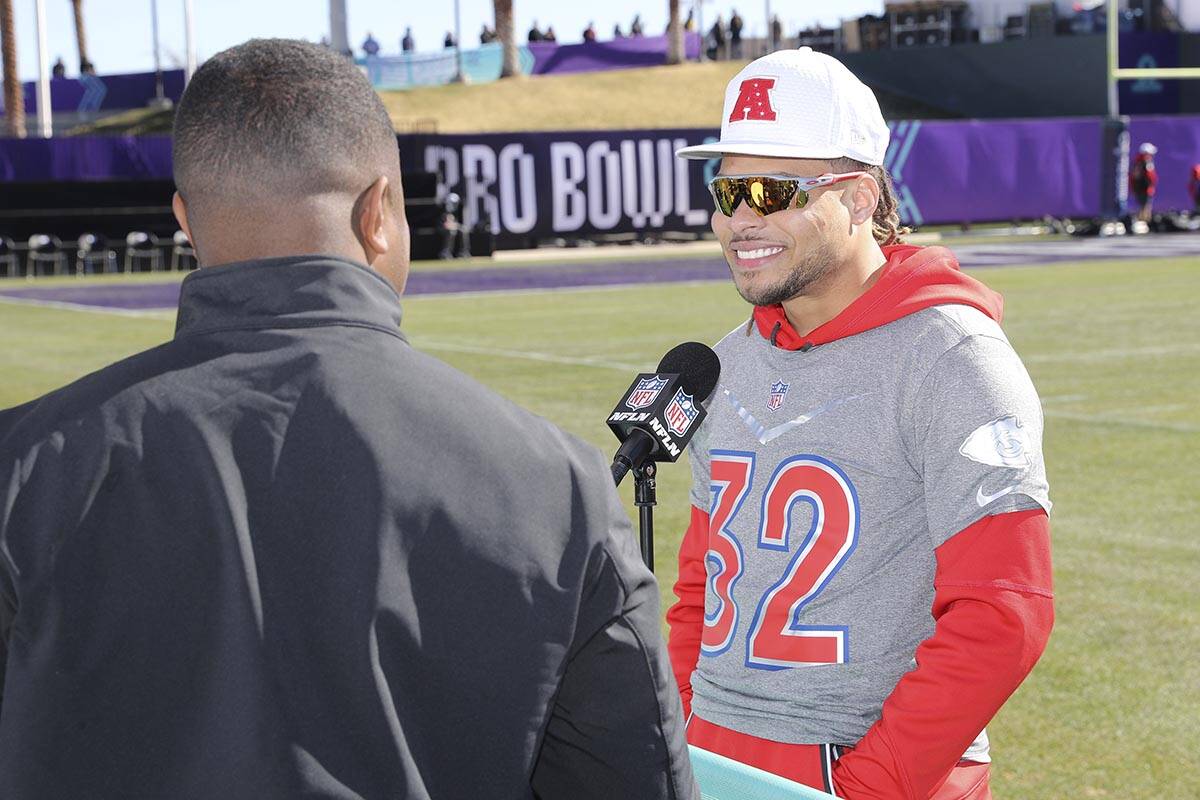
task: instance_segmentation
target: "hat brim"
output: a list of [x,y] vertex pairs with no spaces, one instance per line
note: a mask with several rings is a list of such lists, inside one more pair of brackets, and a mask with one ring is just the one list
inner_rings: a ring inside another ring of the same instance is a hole
[[846,157],[879,166],[875,159],[858,154],[814,150],[800,146],[750,142],[718,142],[709,143],[684,147],[676,151],[676,156],[685,159],[705,159],[718,158],[728,155],[736,155],[821,160],[829,160]]

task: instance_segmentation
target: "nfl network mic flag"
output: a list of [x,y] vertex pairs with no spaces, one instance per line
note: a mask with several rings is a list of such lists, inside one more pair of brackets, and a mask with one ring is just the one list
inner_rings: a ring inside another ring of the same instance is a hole
[[608,418],[608,425],[623,443],[636,428],[652,435],[656,446],[650,456],[654,461],[676,461],[707,413],[698,399],[684,390],[679,374],[644,373],[639,375]]

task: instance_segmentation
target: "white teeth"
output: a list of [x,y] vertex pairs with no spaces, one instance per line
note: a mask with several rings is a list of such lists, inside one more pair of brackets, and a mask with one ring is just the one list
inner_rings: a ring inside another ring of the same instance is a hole
[[782,252],[783,247],[768,247],[751,250],[735,250],[738,257],[742,259],[755,259],[764,258]]

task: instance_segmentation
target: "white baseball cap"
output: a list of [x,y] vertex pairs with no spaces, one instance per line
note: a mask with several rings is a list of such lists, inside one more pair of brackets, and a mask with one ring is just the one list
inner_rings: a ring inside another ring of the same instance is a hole
[[873,92],[836,58],[805,48],[778,51],[751,62],[730,81],[726,90],[719,142],[684,147],[675,153],[680,158],[701,159],[733,155],[818,159],[849,158],[873,165],[882,166],[890,135]]
[[1157,148],[1153,143],[1146,142],[1141,145],[1138,152],[1150,155],[1155,155],[1157,152]]

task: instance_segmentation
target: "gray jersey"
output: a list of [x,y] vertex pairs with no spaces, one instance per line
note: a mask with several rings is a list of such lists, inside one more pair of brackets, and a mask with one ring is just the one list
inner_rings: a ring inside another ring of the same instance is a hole
[[[777,349],[752,328],[740,327],[716,345],[723,373],[692,447],[692,504],[710,514],[702,652],[692,679],[694,712],[708,721],[752,735],[792,743],[856,743],[879,718],[883,702],[914,663],[917,644],[931,636],[935,548],[983,516],[1050,505],[1041,448],[1043,421],[1035,387],[997,323],[979,310],[961,304],[929,307],[890,323],[804,351]],[[986,760],[986,737],[983,733],[967,755]]]

